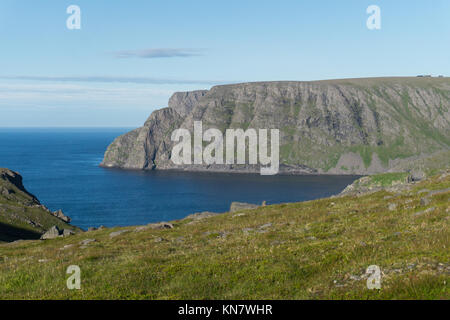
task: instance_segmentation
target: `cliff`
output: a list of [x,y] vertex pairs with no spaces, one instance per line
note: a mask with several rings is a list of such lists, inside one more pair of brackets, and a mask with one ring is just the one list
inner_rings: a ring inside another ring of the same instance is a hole
[[169,101],[168,107],[153,112],[142,127],[119,137],[108,147],[101,165],[105,167],[116,167],[128,169],[166,169],[257,172],[258,166],[242,165],[175,165],[171,160],[171,151],[174,144],[170,139],[173,129],[184,128],[192,131],[194,121],[202,121],[204,130],[215,127],[223,132],[228,128],[280,129],[280,172],[331,174],[371,174],[385,172],[400,167],[405,163],[423,158],[436,152],[450,149],[450,78],[369,78],[304,82],[262,82],[215,86],[209,90],[180,93],[175,93]]

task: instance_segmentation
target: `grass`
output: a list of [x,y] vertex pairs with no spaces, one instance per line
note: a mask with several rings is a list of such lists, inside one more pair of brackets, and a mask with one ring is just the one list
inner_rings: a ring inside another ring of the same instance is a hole
[[396,183],[401,183],[405,181],[408,175],[408,173],[401,172],[399,173],[391,173],[379,174],[372,176],[371,177],[371,183],[376,186],[387,187],[392,185]]
[[[419,190],[442,190],[450,187],[450,177],[436,176],[402,191],[389,193],[385,190],[359,197],[345,196],[299,203],[272,205],[235,213],[228,213],[197,221],[189,219],[175,221],[173,229],[136,231],[134,227],[105,229],[47,241],[30,241],[0,245],[0,298],[5,299],[449,299],[449,256],[450,234],[448,226],[449,208],[449,191],[434,195],[429,205],[421,206],[420,199],[426,195]],[[378,265],[383,273],[381,290],[367,290],[364,276],[366,268],[373,264]],[[66,289],[67,269],[71,264],[81,267],[81,290]],[[85,239],[97,239],[83,249],[79,243]],[[119,230],[130,230],[112,239],[110,233]],[[434,206],[434,211],[415,216],[414,214]],[[389,203],[398,204],[395,212],[388,209]],[[377,178],[384,184],[391,179],[386,176]]]

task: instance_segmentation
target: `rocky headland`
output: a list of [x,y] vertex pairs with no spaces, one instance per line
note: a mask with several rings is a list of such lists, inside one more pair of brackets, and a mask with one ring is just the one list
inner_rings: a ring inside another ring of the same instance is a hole
[[101,166],[128,169],[151,170],[175,170],[229,172],[259,172],[259,165],[175,165],[171,160],[171,151],[174,144],[170,139],[173,129],[184,128],[192,131],[194,121],[202,121],[203,129],[216,128],[224,132],[227,128],[280,129],[280,173],[291,174],[354,174],[363,175],[406,170],[410,162],[419,162],[439,152],[448,151],[450,147],[450,78],[369,78],[302,82],[258,82],[216,86],[208,90],[175,93],[170,99],[167,107],[153,112],[142,127],[116,138],[107,149]]

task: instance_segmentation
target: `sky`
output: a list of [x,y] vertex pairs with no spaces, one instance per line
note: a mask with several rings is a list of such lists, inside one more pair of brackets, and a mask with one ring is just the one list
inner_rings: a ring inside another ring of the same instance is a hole
[[[280,0],[276,1],[232,0],[223,1],[125,0],[43,0],[39,1],[13,0],[0,0],[0,127],[137,127],[143,124],[152,111],[167,106],[168,99],[175,92],[210,88],[220,84],[255,81],[294,80],[303,81],[343,78],[389,76],[414,76],[419,74],[450,75],[450,0],[340,0]],[[381,29],[371,30],[367,28],[366,22],[370,15],[366,11],[371,4],[380,7]],[[81,11],[81,29],[68,29],[66,22],[71,15],[66,12],[69,5],[77,5]]]

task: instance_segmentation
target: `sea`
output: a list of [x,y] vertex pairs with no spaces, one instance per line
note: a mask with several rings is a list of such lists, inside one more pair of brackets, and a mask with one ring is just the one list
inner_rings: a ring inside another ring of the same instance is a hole
[[53,211],[61,209],[64,213],[72,218],[72,224],[85,229],[102,225],[107,227],[120,226],[141,225],[155,222],[176,220],[193,213],[206,211],[217,212],[226,212],[233,201],[245,202],[258,204],[265,200],[269,204],[304,201],[326,197],[339,193],[358,176],[321,176],[317,175],[297,176],[262,176],[258,174],[202,173],[129,170],[122,170],[99,167],[107,146],[118,136],[127,132],[133,128],[0,128],[0,167],[5,167],[18,172],[22,175],[26,189],[33,194],[46,206]]

